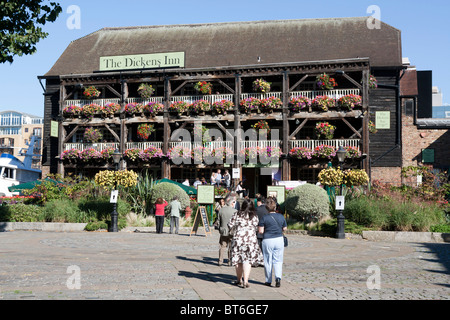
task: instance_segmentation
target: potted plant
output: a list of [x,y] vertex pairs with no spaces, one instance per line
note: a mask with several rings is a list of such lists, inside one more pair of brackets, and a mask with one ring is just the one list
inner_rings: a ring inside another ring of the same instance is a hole
[[320,145],[316,147],[313,152],[313,157],[319,159],[326,159],[330,160],[334,158],[336,155],[336,148],[332,146],[326,145]]
[[139,160],[139,155],[141,151],[141,149],[137,148],[133,148],[125,150],[124,155],[123,155],[125,160],[128,161],[133,162],[137,162],[138,158]]
[[134,116],[135,114],[139,114],[142,113],[143,108],[142,104],[138,103],[130,103],[126,104],[124,109],[127,114],[131,116]]
[[63,109],[63,116],[67,118],[72,118],[81,114],[82,108],[78,106],[74,105],[69,105]]
[[373,75],[370,75],[369,78],[369,87],[370,89],[374,89],[378,87],[377,80]]
[[185,113],[189,110],[191,105],[188,103],[184,101],[175,101],[177,102],[173,102],[169,107],[169,111],[175,113],[181,114]]
[[97,162],[102,159],[102,155],[100,152],[93,148],[88,148],[90,149],[86,149],[80,152],[80,160],[83,162],[89,162],[93,163]]
[[290,150],[289,155],[290,156],[293,158],[301,160],[304,159],[310,160],[312,157],[312,150],[306,147],[295,147]]
[[336,83],[335,79],[330,77],[330,76],[325,73],[322,74],[316,77],[316,85],[319,89],[326,90],[331,90],[335,88],[338,84]]
[[361,107],[362,105],[362,99],[360,95],[351,94],[341,97],[338,101],[338,105],[339,107],[349,109],[347,110],[351,111],[356,107]]
[[322,185],[331,187],[336,186],[340,186],[343,182],[344,177],[344,173],[339,169],[335,168],[326,168],[328,169],[324,169],[319,172],[318,179],[319,181]]
[[105,117],[112,117],[117,113],[120,111],[120,105],[116,103],[107,103],[101,110],[102,112]]
[[358,149],[358,148],[350,146],[345,147],[344,148],[346,151],[346,158],[351,159],[356,159],[361,157],[361,153]]
[[325,95],[326,96],[316,96],[315,100],[314,98],[311,104],[315,109],[318,109],[325,112],[329,110],[330,108],[335,107],[335,101],[334,99],[330,97]]
[[90,99],[94,99],[99,97],[101,93],[95,86],[90,86],[86,88],[85,87],[83,94],[85,98]]
[[232,101],[228,100],[220,100],[222,101],[217,101],[212,104],[212,110],[219,114],[223,114],[226,115],[228,110],[230,110],[234,107],[234,103]]
[[154,102],[149,102],[143,106],[142,111],[145,113],[149,114],[150,116],[154,116],[164,111],[164,105],[160,103]]
[[377,130],[374,122],[370,121],[369,122],[369,132],[373,134],[376,134],[377,132]]
[[151,146],[143,150],[139,153],[139,159],[144,162],[150,162],[154,159],[160,158],[163,157],[163,154],[161,149],[153,146]]
[[140,140],[143,141],[147,140],[151,134],[152,133],[155,131],[154,126],[147,123],[143,123],[145,124],[140,124],[137,129],[137,134]]
[[255,92],[264,93],[270,92],[271,87],[271,83],[268,82],[262,79],[256,79],[253,83],[252,85],[253,89]]
[[146,83],[141,83],[137,90],[137,91],[140,96],[144,99],[148,99],[154,94],[155,90],[152,86]]
[[95,129],[92,127],[87,127],[84,133],[83,140],[88,143],[95,143],[99,142],[103,139],[103,135],[100,129]]
[[271,112],[276,109],[281,109],[283,105],[283,104],[280,98],[278,98],[273,96],[261,100],[261,110],[267,112]]
[[203,114],[206,112],[211,110],[211,104],[207,101],[202,99],[196,101],[191,105],[190,110],[198,114]]
[[311,101],[310,99],[306,97],[301,96],[299,97],[292,97],[289,103],[289,109],[293,112],[298,112],[306,108],[309,108],[311,105]]
[[261,103],[260,99],[259,99],[251,97],[249,98],[243,99],[240,101],[240,105],[241,109],[244,113],[249,113],[253,111],[260,111],[260,107]]
[[200,81],[195,84],[194,89],[199,93],[205,95],[209,94],[208,95],[212,93],[212,87],[211,83],[204,81]]
[[334,133],[336,129],[336,127],[332,125],[327,122],[321,122],[317,123],[314,131],[318,139],[324,139],[329,140],[333,139]]
[[66,150],[62,152],[59,158],[64,162],[67,163],[76,163],[80,158],[80,151],[72,148],[73,149]]
[[84,105],[82,108],[82,112],[81,110],[82,115],[90,120],[94,117],[94,115],[98,114],[102,111],[102,107],[99,105],[95,103],[90,103],[92,104]]

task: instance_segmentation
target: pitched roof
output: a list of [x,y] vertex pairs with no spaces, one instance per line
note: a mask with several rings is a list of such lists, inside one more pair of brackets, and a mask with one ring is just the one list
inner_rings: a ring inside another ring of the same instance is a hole
[[200,68],[251,65],[258,64],[258,56],[263,64],[286,62],[299,62],[370,57],[371,66],[396,67],[402,65],[401,45],[401,31],[381,22],[381,29],[370,29],[367,25],[367,17],[356,18],[343,18],[263,21],[215,23],[111,28],[104,28],[72,42],[45,76],[51,76],[75,74],[88,74],[99,70],[99,61],[101,56],[109,56],[175,52],[185,52],[186,59],[185,68]]

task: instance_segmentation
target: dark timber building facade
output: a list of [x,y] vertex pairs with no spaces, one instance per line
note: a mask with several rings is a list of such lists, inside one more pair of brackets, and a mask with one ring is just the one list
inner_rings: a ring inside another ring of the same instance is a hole
[[[265,186],[272,183],[272,179],[316,182],[318,171],[329,162],[310,159],[297,159],[288,155],[293,148],[308,148],[312,150],[323,145],[354,147],[367,156],[349,161],[346,165],[365,169],[373,179],[401,166],[401,120],[399,94],[399,82],[402,74],[401,31],[383,23],[376,29],[368,27],[367,18],[351,18],[245,22],[120,28],[105,28],[72,42],[51,69],[41,78],[46,81],[43,167],[46,173],[70,173],[90,175],[113,164],[106,162],[73,162],[61,160],[61,154],[68,150],[80,150],[93,149],[99,151],[118,149],[124,155],[131,149],[157,148],[165,155],[178,146],[191,150],[200,146],[175,136],[178,129],[192,130],[195,123],[200,123],[207,129],[216,129],[223,133],[223,137],[201,142],[201,148],[225,148],[237,155],[243,150],[255,147],[266,148],[279,148],[281,154],[276,165],[249,164],[245,161],[234,161],[230,164],[176,163],[166,156],[154,158],[148,161],[133,160],[124,156],[120,168],[151,171],[155,178],[165,177],[180,181],[204,176],[208,180],[212,170],[240,168],[240,179],[244,178],[252,194],[265,191]],[[311,101],[319,96],[329,96],[335,101],[346,95],[358,95],[362,103],[351,110],[337,107],[319,110],[309,106],[300,110],[293,110],[290,105],[292,98],[308,97]],[[172,112],[172,105],[180,101],[191,104],[201,99],[212,105],[219,101],[230,101],[233,105],[225,114],[212,111],[191,113]],[[83,107],[92,103],[103,107],[110,104],[118,104],[120,109],[107,117],[100,112],[87,117],[72,117],[62,112],[69,106]],[[282,102],[276,109],[245,113],[240,105],[242,100],[253,98],[261,100],[274,97]],[[260,120],[266,121],[273,133],[278,129],[278,134],[264,140],[251,138],[235,133],[252,128]],[[314,136],[314,127],[321,122],[328,122],[336,127],[333,139],[324,142]],[[324,73],[334,78],[338,86],[330,90],[320,90],[317,86],[316,77]],[[89,127],[101,130],[103,140],[88,144],[83,138],[84,130]],[[149,104],[162,104],[162,109],[153,114],[147,114],[145,108],[132,115],[130,107],[137,105],[141,107]],[[263,79],[272,85],[269,93],[255,93],[252,86],[256,79]],[[193,88],[200,81],[212,83],[212,94],[200,96]],[[144,123],[152,125],[155,130],[148,139],[139,139],[137,129]],[[149,84],[156,90],[149,99],[139,97],[138,89],[141,83]],[[83,97],[83,90],[94,85],[101,93],[96,99],[88,101]],[[369,122],[381,124],[376,134],[369,133]],[[377,78],[378,88],[370,88],[370,75]],[[261,167],[272,168],[273,175],[261,174]]]

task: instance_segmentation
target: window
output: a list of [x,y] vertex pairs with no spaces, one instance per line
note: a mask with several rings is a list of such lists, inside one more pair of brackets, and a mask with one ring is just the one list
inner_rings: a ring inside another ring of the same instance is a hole
[[408,116],[413,116],[414,114],[414,100],[406,100],[405,103],[405,115]]

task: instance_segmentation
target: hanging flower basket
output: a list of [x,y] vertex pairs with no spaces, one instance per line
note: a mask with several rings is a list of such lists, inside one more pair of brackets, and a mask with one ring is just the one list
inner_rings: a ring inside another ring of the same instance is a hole
[[251,97],[249,98],[247,98],[240,101],[240,106],[242,111],[247,114],[252,112],[253,111],[260,111],[260,107],[261,103],[260,99],[259,99]]
[[299,97],[292,97],[289,103],[289,109],[293,112],[298,112],[304,109],[308,109],[311,105],[311,101],[310,99],[306,97],[301,96]]
[[281,109],[283,105],[283,104],[280,98],[278,98],[273,96],[261,100],[261,110],[264,112],[271,112],[274,110]]
[[140,124],[138,127],[137,132],[138,138],[142,141],[144,141],[148,139],[151,134],[151,133],[155,132],[154,125],[151,125],[146,123],[144,124]]
[[103,139],[103,135],[100,129],[95,129],[92,127],[87,127],[85,131],[83,136],[83,140],[88,143],[95,143],[99,142]]
[[253,128],[258,131],[256,132],[259,133],[259,130],[267,130],[267,136],[270,132],[270,128],[266,120],[260,120],[255,124],[251,127]]
[[319,182],[323,185],[332,187],[335,186],[340,186],[343,182],[344,177],[344,173],[339,169],[335,168],[328,168],[320,171],[318,177]]
[[195,84],[194,88],[199,94],[208,95],[212,93],[212,84],[208,82],[204,81],[200,81]]
[[149,102],[143,106],[142,109],[143,112],[152,116],[154,116],[164,111],[164,105],[160,103],[154,102]]
[[88,99],[94,99],[99,97],[101,93],[95,86],[91,86],[86,88],[85,89],[83,93],[84,97]]
[[137,93],[144,99],[148,99],[154,94],[155,90],[151,85],[144,83],[142,83],[138,88]]
[[271,87],[271,83],[268,82],[262,79],[258,79],[254,81],[252,86],[254,92],[262,93],[266,93],[270,92]]
[[324,139],[329,140],[333,139],[334,133],[336,129],[336,127],[332,125],[327,122],[319,122],[321,123],[317,123],[314,131],[318,139]]
[[212,104],[212,110],[219,114],[227,114],[227,111],[232,110],[234,106],[234,104],[232,101],[228,100],[220,100],[222,101],[217,101]]
[[120,105],[116,103],[108,103],[102,108],[102,112],[105,117],[111,117],[113,116],[120,111]]
[[377,130],[374,122],[370,121],[369,122],[369,132],[373,134],[376,134],[377,132]]
[[374,89],[378,87],[377,80],[373,75],[370,75],[369,78],[369,87],[370,89]]
[[359,108],[362,107],[362,99],[360,95],[349,94],[340,98],[338,101],[338,105],[339,107],[349,109],[347,110],[351,111],[355,108]]
[[326,96],[317,96],[312,102],[311,104],[314,109],[319,110],[326,112],[331,108],[335,107],[336,103],[334,99],[330,97]]
[[325,73],[322,74],[316,77],[316,84],[319,89],[326,90],[331,90],[338,86],[334,78],[332,78]]
[[344,156],[348,159],[357,159],[361,157],[361,152],[355,147],[348,146],[343,148],[346,150],[346,156]]
[[350,170],[346,170],[344,173],[343,183],[348,186],[358,186],[367,185],[369,181],[369,178],[365,170],[357,169],[352,169]]

